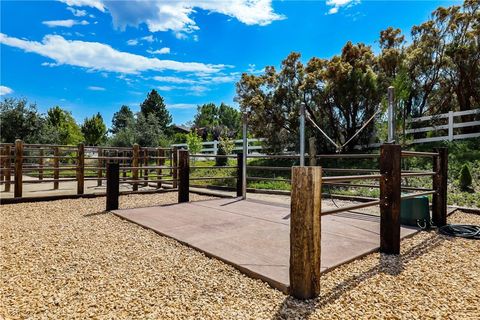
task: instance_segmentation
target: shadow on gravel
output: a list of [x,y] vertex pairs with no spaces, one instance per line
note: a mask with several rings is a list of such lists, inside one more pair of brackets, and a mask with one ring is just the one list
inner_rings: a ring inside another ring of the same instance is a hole
[[100,211],[102,212],[89,213],[84,215],[83,217],[91,217],[107,214],[111,212],[109,211]]
[[303,301],[290,297],[285,298],[281,305],[272,319],[288,319],[299,318],[303,319],[307,318],[318,309],[336,301],[336,300],[349,291],[353,290],[363,282],[379,274],[388,274],[394,276],[399,275],[404,269],[405,264],[418,258],[442,244],[443,242],[451,239],[437,234],[436,232],[432,231],[432,235],[427,239],[412,247],[402,254],[397,256],[393,255],[380,254],[379,264],[361,273],[353,275],[339,283],[331,289],[327,291],[322,290],[320,296],[315,299]]

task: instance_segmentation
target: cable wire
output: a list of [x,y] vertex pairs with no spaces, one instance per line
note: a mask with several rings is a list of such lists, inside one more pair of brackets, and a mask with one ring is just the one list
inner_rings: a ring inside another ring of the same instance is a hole
[[442,234],[455,237],[460,237],[469,239],[473,239],[480,240],[480,226],[472,225],[455,225],[449,224],[451,225],[446,225],[437,229]]

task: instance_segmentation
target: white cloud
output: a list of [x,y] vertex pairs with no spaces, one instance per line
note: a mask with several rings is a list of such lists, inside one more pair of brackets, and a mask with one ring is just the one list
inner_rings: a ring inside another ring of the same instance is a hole
[[155,37],[154,39],[153,35],[149,35],[149,36],[142,37],[141,40],[148,42],[153,42],[155,41]]
[[173,31],[178,38],[185,38],[187,34],[199,29],[193,18],[196,9],[200,9],[213,13],[217,13],[232,17],[247,25],[258,25],[262,26],[267,25],[277,20],[281,20],[285,18],[284,16],[274,12],[271,0],[238,0],[216,1],[197,0],[185,1],[158,0],[150,1],[135,0],[127,1],[74,0],[59,0],[73,6],[87,6],[94,7],[102,11],[107,9],[112,16],[114,25],[123,30],[127,26],[137,26],[144,23],[151,32],[166,31]]
[[106,44],[95,42],[89,42],[77,40],[67,40],[58,35],[46,35],[41,42],[25,40],[13,37],[0,33],[0,43],[13,47],[21,49],[27,52],[33,52],[53,60],[56,65],[70,65],[90,69],[88,70],[108,71],[129,74],[137,74],[141,72],[151,70],[155,71],[170,70],[184,72],[195,72],[216,73],[229,66],[221,64],[207,64],[195,62],[182,62],[171,60],[161,60],[157,58],[148,58],[140,55],[119,51]]
[[150,42],[151,43],[155,41],[156,39],[151,35],[143,37],[140,38],[132,39],[131,39],[127,41],[127,44],[131,46],[135,46],[139,44],[142,41]]
[[58,0],[61,2],[65,3],[69,6],[86,6],[95,8],[103,12],[105,12],[105,8],[103,3],[102,0]]
[[46,25],[49,27],[71,27],[75,25],[87,25],[90,23],[89,22],[85,20],[80,21],[78,20],[68,19],[66,20],[57,20],[47,21],[43,21],[42,24]]
[[154,80],[165,83],[186,84],[193,84],[200,85],[215,84],[228,83],[236,81],[236,77],[233,75],[226,75],[216,76],[202,75],[196,79],[188,78],[183,78],[172,76],[157,76],[153,77]]
[[147,50],[148,53],[153,54],[170,54],[170,48],[166,47],[164,47],[158,50],[153,51],[151,50]]
[[135,46],[139,43],[137,39],[131,39],[127,41],[127,45],[131,46]]
[[196,109],[197,107],[197,105],[196,104],[182,103],[178,103],[176,104],[167,104],[167,108],[170,109]]
[[2,85],[0,85],[0,96],[7,95],[13,92],[14,91],[10,88]]
[[329,9],[328,14],[334,14],[338,13],[340,8],[344,7],[348,8],[358,4],[362,1],[359,0],[327,0],[326,3],[327,6],[330,6],[333,7]]
[[85,10],[81,10],[70,7],[67,7],[67,11],[68,9],[73,15],[77,17],[81,17],[86,16],[87,12]]
[[95,91],[103,91],[107,90],[103,87],[95,86],[91,86],[87,87],[88,90]]

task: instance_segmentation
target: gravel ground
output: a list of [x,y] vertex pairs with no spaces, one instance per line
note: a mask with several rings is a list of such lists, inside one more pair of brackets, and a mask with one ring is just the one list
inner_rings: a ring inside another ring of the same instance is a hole
[[[475,319],[480,317],[480,242],[439,236],[434,232],[423,232],[402,241],[402,254],[398,257],[389,257],[375,253],[338,268],[322,276],[321,297],[304,303],[286,296],[258,280],[250,279],[229,266],[145,229],[103,212],[104,198],[9,205],[0,206],[0,318],[15,319],[69,319],[73,318],[122,319],[324,319],[394,318],[417,319],[422,318]],[[176,202],[176,193],[151,195],[134,195],[121,197],[121,208],[134,207]],[[458,212],[450,217],[450,222],[480,224],[480,216]],[[207,198],[192,194],[192,201]]]

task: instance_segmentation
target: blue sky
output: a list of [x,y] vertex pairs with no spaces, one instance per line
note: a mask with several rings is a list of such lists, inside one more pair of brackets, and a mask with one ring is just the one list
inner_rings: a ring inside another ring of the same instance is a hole
[[407,36],[412,26],[426,20],[435,8],[459,3],[459,1],[376,1],[354,0],[298,1],[243,0],[220,1],[139,1],[63,0],[59,1],[1,1],[1,24],[0,29],[1,67],[0,80],[2,97],[24,97],[36,103],[42,113],[57,104],[70,111],[79,122],[94,113],[100,112],[109,126],[113,114],[124,103],[136,111],[148,92],[154,88],[163,96],[175,122],[179,124],[192,119],[196,111],[196,105],[211,102],[234,105],[235,85],[242,72],[259,72],[267,65],[277,65],[292,51],[301,52],[304,62],[314,56],[328,58],[338,53],[348,40],[369,44],[377,51],[379,32],[389,26],[401,28]]

